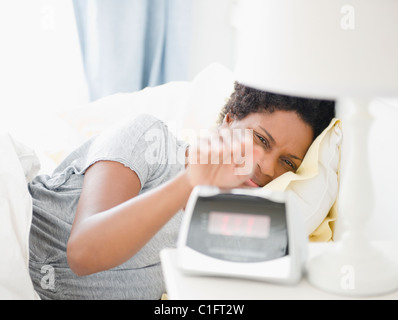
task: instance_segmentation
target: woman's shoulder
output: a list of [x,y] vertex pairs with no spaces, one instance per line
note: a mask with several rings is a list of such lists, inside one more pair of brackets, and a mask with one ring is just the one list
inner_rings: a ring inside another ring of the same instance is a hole
[[120,121],[87,140],[79,146],[66,157],[54,171],[54,175],[63,174],[64,170],[73,168],[73,172],[81,174],[93,163],[100,160],[113,160],[123,162],[126,166],[131,160],[132,154],[143,152],[146,136],[154,128],[165,132],[167,128],[161,120],[151,114],[141,114],[133,115]]
[[141,113],[142,114],[134,115],[124,120],[120,123],[115,126],[111,131],[115,131],[119,133],[119,134],[123,134],[123,132],[136,136],[143,134],[152,129],[159,129],[162,131],[167,131],[168,129],[167,125],[160,119],[151,114]]

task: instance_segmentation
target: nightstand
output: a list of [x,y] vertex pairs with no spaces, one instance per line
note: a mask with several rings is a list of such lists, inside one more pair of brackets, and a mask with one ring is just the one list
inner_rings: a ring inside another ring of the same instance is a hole
[[[293,286],[279,285],[256,281],[228,278],[197,276],[186,275],[181,272],[177,266],[177,249],[166,249],[161,252],[161,260],[167,291],[168,299],[173,300],[271,300],[296,299],[305,300],[309,299],[320,300],[326,299],[330,300],[343,299],[359,299],[359,297],[346,296],[333,294],[320,290],[309,283],[305,276],[302,279],[298,284]],[[309,257],[312,257],[323,252],[332,246],[337,245],[334,243],[309,243]],[[393,245],[390,243],[381,242],[376,244],[390,252],[396,253],[393,259],[398,262],[398,255],[397,244]],[[396,291],[386,295],[367,297],[360,297],[362,299],[398,299],[398,288]]]

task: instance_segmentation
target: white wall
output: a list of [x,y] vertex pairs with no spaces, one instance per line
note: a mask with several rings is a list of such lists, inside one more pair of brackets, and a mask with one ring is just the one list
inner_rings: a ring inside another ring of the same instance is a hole
[[83,69],[73,9],[71,1],[37,0],[1,0],[0,5],[0,39],[1,43],[0,58],[0,123],[1,129],[19,133],[26,123],[32,122],[33,116],[45,114],[46,110],[84,103],[88,101],[87,90]]
[[50,106],[55,100],[65,105],[81,102],[86,99],[86,90],[81,60],[73,9],[71,1],[37,0],[2,0],[0,4],[0,33],[2,44],[0,55],[1,79],[2,89],[7,88],[2,95],[2,100],[6,96],[13,105],[21,105],[33,101],[36,107]]
[[220,63],[232,70],[233,70],[235,62],[235,29],[233,25],[234,16],[237,0],[194,0],[194,11],[192,48],[191,57],[191,68],[190,72],[191,79],[208,65],[214,62]]

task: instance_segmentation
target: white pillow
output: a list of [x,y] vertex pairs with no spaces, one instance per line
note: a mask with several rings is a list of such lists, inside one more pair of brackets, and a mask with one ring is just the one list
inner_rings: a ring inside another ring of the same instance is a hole
[[[29,234],[32,215],[32,200],[27,188],[27,179],[31,178],[37,170],[37,158],[33,157],[33,152],[16,142],[7,134],[0,134],[0,218],[0,254],[2,261],[0,264],[0,299],[38,299],[38,296],[34,290],[29,273]],[[23,163],[22,165],[18,156],[20,156]]]
[[214,126],[222,107],[233,91],[234,83],[231,71],[219,64],[212,64],[199,74],[191,81],[177,81],[154,87],[148,87],[137,92],[113,94],[86,105],[65,109],[58,112],[58,116],[68,123],[70,127],[73,127],[83,140],[96,134],[126,117],[131,117],[143,113],[150,114],[164,121],[175,134],[180,137],[189,130],[199,133],[200,129],[208,129]]

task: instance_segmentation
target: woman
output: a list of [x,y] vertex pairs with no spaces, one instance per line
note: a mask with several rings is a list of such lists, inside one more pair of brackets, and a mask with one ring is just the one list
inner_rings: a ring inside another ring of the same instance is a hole
[[[29,186],[33,201],[33,218],[30,237],[30,271],[35,287],[42,299],[159,299],[164,290],[159,257],[160,249],[175,246],[181,217],[190,193],[196,185],[209,184],[224,188],[243,187],[261,187],[288,171],[296,171],[315,137],[326,128],[335,114],[334,102],[290,97],[258,91],[236,83],[235,90],[220,115],[220,129],[217,134],[195,146],[189,146],[173,137],[162,122],[150,116],[143,115],[101,134],[85,143],[65,159],[51,176],[37,176]],[[235,151],[228,133],[250,128],[250,139],[240,140],[239,155]],[[242,167],[241,159],[252,164],[251,170],[237,175],[236,170]],[[232,161],[221,161],[229,156]]]

